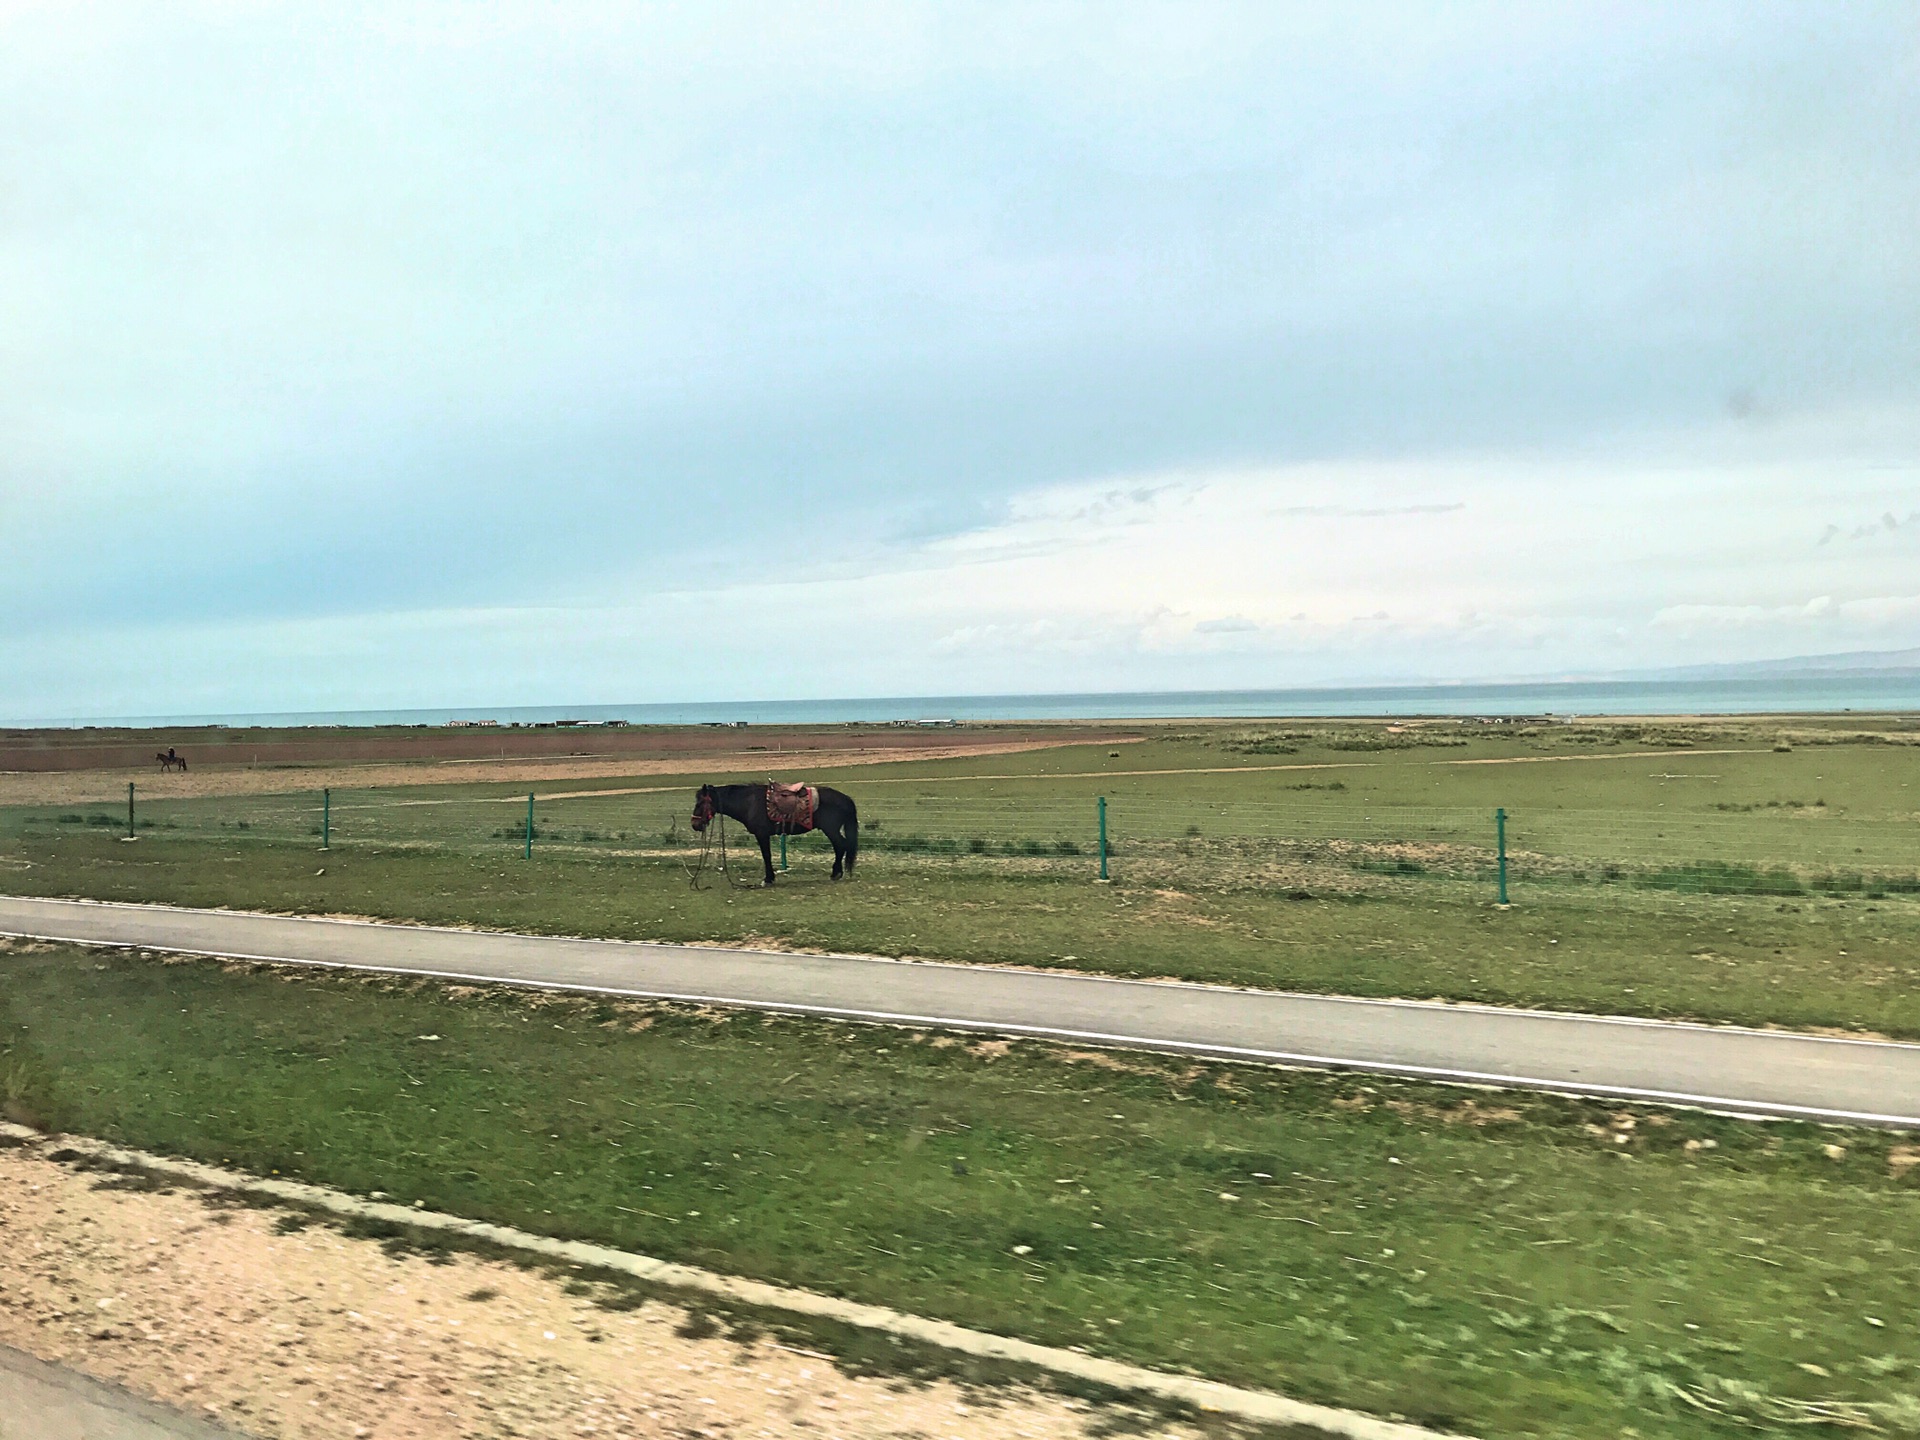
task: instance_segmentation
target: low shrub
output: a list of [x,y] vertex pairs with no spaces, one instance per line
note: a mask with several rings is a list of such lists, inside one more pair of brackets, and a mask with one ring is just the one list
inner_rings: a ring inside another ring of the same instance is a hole
[[1782,868],[1763,870],[1751,865],[1718,861],[1665,866],[1638,876],[1638,882],[1648,888],[1694,893],[1794,896],[1807,894],[1808,887],[1793,873]]
[[1857,872],[1828,872],[1815,877],[1809,883],[1809,887],[1818,892],[1830,894],[1849,894],[1860,893],[1868,887],[1864,876]]
[[1427,873],[1427,867],[1418,861],[1404,857],[1375,858],[1367,857],[1354,861],[1354,868],[1365,872],[1390,875],[1414,875]]

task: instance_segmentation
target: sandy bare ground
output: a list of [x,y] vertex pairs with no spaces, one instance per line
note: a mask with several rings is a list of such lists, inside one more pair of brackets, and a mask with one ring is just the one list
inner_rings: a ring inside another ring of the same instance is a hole
[[[671,785],[577,791],[539,788],[570,780],[653,777],[720,778],[740,772],[793,778],[828,768],[993,756],[1070,746],[1138,744],[1140,737],[1078,738],[968,744],[903,752],[891,750],[807,753],[740,752],[701,759],[641,760],[617,757],[540,760],[471,761],[200,772],[192,775],[152,775],[137,783],[140,797],[158,799],[318,792],[323,786],[339,790],[488,782],[532,785],[542,800],[652,793]],[[123,770],[43,774],[0,772],[0,804],[124,803],[128,776]],[[992,774],[951,777],[984,782],[1232,774],[1379,768],[1379,761],[1311,761],[1290,763]],[[1627,751],[1590,754],[1435,759],[1420,763],[1435,767],[1611,762],[1753,753],[1750,748]],[[876,783],[919,783],[918,779],[876,777]]]
[[[72,1168],[26,1147],[0,1149],[0,1342],[260,1437],[294,1440],[622,1436],[1070,1440],[1113,1418],[1112,1412],[1059,1396],[847,1377],[823,1357],[768,1341],[691,1335],[688,1314],[658,1301],[630,1310],[605,1309],[547,1274],[466,1256],[439,1265],[316,1225],[283,1234],[276,1213],[220,1203],[193,1189],[164,1190]],[[1151,1425],[1129,1433],[1193,1436],[1191,1429]]]
[[55,772],[0,772],[0,805],[124,804],[128,781],[136,783],[139,795],[151,799],[177,799],[319,791],[323,787],[354,789],[450,784],[509,783],[543,787],[562,781],[651,776],[725,777],[742,772],[797,778],[827,768],[1001,755],[1092,743],[1128,743],[1113,736],[1072,735],[1011,741],[986,739],[910,749],[876,747],[839,751],[736,751],[703,756],[649,759],[618,755],[540,759],[466,760],[197,770],[184,775],[154,771],[90,770]]

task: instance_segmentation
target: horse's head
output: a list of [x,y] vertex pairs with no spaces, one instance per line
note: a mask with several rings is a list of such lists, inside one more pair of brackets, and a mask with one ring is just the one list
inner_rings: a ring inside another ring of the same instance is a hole
[[697,833],[703,832],[716,813],[716,796],[713,785],[708,784],[701,787],[697,794],[695,805],[690,823],[693,830]]

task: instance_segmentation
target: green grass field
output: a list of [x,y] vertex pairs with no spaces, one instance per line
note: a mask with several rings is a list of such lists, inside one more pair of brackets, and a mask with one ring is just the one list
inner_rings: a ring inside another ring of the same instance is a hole
[[[1328,861],[1327,842],[1360,846],[1352,858],[1422,859],[1440,873],[1491,874],[1495,808],[1505,808],[1515,882],[1578,877],[1601,882],[1704,867],[1756,867],[1811,881],[1833,876],[1920,883],[1920,730],[1905,720],[1829,722],[1736,721],[1500,728],[1447,724],[1396,732],[1383,725],[1312,723],[1153,731],[1147,741],[945,761],[815,769],[806,776],[857,795],[869,852],[938,850],[965,855],[1094,855],[1096,798],[1107,797],[1113,840],[1138,869],[1178,868],[1207,883],[1256,882],[1277,863]],[[401,789],[336,791],[330,817],[334,842],[503,851],[523,832],[525,792],[496,785],[433,784]],[[550,843],[622,848],[686,841],[691,788],[702,778],[755,778],[691,774],[562,782],[537,807],[536,831]],[[304,793],[195,800],[141,799],[139,821],[157,837],[308,839],[320,836],[321,796]],[[78,829],[124,827],[124,805],[0,807],[0,843],[42,841]]]
[[1612,1109],[1574,1101],[942,1037],[898,1030],[355,979],[14,943],[0,954],[0,1081],[12,1115],[160,1151],[288,1175],[850,1296],[1031,1338],[1484,1435],[1702,1436],[1834,1419],[1906,1433],[1920,1427],[1920,1343],[1910,1298],[1920,1280],[1920,1153],[1891,1135]]
[[[1919,750],[1909,727],[1854,721],[1548,729],[1466,737],[1461,728],[1393,735],[1380,726],[1261,727],[1164,734],[1144,742],[817,773],[858,797],[868,830],[858,882],[828,885],[826,846],[817,836],[793,841],[790,871],[772,892],[686,885],[691,778],[568,782],[573,798],[538,801],[534,860],[521,860],[525,799],[491,785],[335,793],[331,851],[319,856],[317,796],[236,797],[143,804],[139,844],[120,842],[125,817],[104,806],[0,809],[0,887],[30,893],[369,916],[566,934],[765,943],[1083,969],[1368,996],[1402,996],[1920,1036]],[[1497,909],[1491,836],[1495,808],[1510,812],[1512,909]],[[1110,886],[1095,885],[1094,801],[1106,795],[1117,843]]]

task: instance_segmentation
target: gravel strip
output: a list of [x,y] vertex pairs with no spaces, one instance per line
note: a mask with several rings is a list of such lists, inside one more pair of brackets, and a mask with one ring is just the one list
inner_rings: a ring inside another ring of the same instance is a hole
[[1438,1433],[1402,1421],[1297,1401],[1285,1396],[1141,1367],[1085,1353],[1077,1347],[1064,1350],[809,1291],[778,1286],[587,1243],[564,1240],[423,1209],[410,1209],[295,1181],[257,1177],[192,1161],[153,1156],[84,1137],[49,1137],[27,1127],[0,1122],[0,1139],[35,1145],[58,1138],[56,1156],[139,1171],[224,1192],[232,1204],[277,1200],[357,1221],[371,1221],[485,1244],[605,1273],[617,1273],[686,1293],[694,1304],[706,1296],[725,1304],[822,1320],[989,1362],[1005,1363],[1091,1385],[1114,1395],[1139,1396],[1258,1425],[1290,1427],[1290,1433],[1322,1435],[1350,1440],[1446,1440]]
[[[457,1437],[683,1436],[921,1437],[925,1440],[1075,1440],[1115,1413],[1077,1400],[1022,1390],[985,1393],[948,1382],[910,1383],[844,1375],[828,1359],[767,1341],[690,1335],[689,1312],[655,1301],[631,1310],[606,1310],[548,1274],[463,1254],[439,1264],[316,1224],[288,1231],[286,1213],[247,1207],[214,1190],[149,1188],[149,1182],[51,1161],[42,1145],[0,1148],[0,1342],[257,1437],[452,1440]],[[1193,1428],[1150,1424],[1137,1432],[1196,1438]]]

